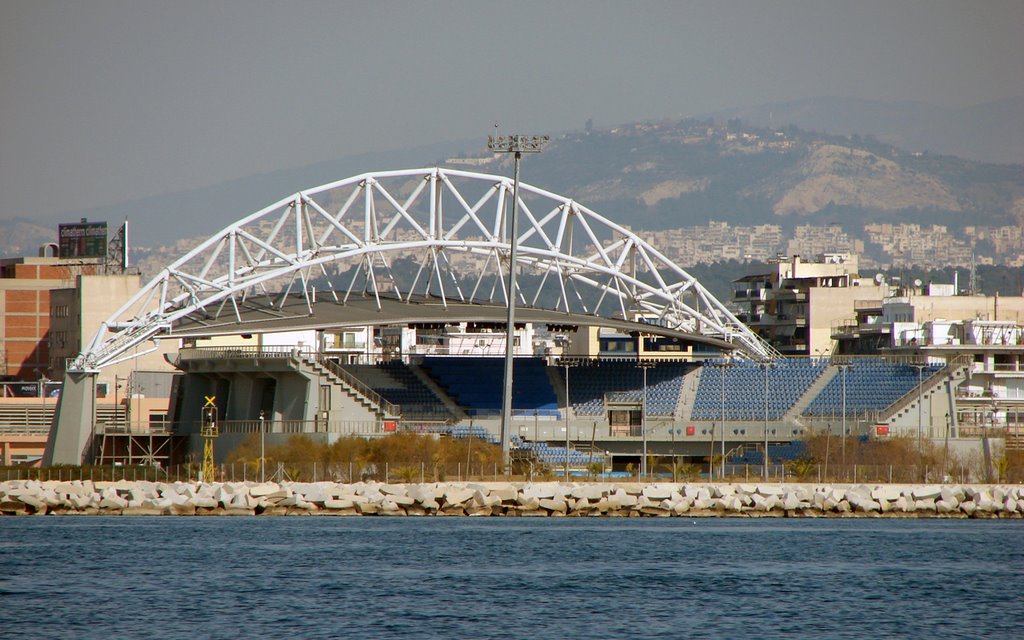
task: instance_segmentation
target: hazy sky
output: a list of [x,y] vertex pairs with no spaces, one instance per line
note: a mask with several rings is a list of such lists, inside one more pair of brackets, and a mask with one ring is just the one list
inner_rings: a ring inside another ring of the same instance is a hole
[[826,95],[885,100],[919,100],[953,108],[1024,94],[1024,1],[861,0],[654,2],[308,2],[236,0],[212,1],[0,0],[0,218],[44,216],[194,188],[256,173],[300,166],[345,155],[486,135],[497,120],[505,131],[548,132],[581,128],[588,117],[598,126],[642,119],[694,115],[724,108]]

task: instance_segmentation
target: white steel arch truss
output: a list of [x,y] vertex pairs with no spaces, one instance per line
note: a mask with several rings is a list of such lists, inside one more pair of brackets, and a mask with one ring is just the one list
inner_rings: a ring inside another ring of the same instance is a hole
[[[92,371],[115,362],[140,343],[161,335],[170,336],[177,321],[223,318],[227,313],[241,320],[242,309],[282,310],[286,300],[303,299],[310,315],[317,295],[342,305],[353,295],[372,296],[379,306],[382,295],[409,301],[424,295],[442,301],[507,303],[506,279],[510,253],[509,224],[513,186],[510,177],[436,168],[367,173],[299,192],[281,200],[221,230],[167,267],[106,321],[71,368]],[[725,339],[753,358],[769,358],[776,354],[689,274],[633,232],[568,198],[520,183],[518,261],[521,276],[517,285],[517,304],[582,314],[648,321],[673,329]]]

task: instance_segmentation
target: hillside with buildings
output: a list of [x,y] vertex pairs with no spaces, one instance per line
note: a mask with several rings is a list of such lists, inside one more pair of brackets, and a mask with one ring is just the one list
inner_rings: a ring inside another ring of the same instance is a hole
[[[781,130],[747,126],[737,120],[726,122],[686,120],[679,122],[641,123],[559,136],[540,154],[523,163],[524,180],[571,196],[607,216],[657,238],[658,244],[683,265],[731,260],[766,260],[777,253],[813,255],[831,250],[862,253],[864,266],[881,268],[915,265],[930,268],[976,263],[1020,266],[1024,249],[1024,171],[1020,165],[996,165],[918,152],[909,153],[869,137],[820,134],[789,127]],[[498,173],[508,173],[509,158],[480,155],[448,159],[448,165]]]

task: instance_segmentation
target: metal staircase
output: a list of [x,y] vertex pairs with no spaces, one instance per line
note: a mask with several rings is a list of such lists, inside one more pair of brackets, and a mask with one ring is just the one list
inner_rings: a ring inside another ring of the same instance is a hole
[[401,407],[388,401],[363,382],[344,369],[337,363],[322,355],[318,354],[312,358],[310,354],[300,353],[298,359],[308,367],[329,380],[356,401],[382,419],[398,419],[401,415]]

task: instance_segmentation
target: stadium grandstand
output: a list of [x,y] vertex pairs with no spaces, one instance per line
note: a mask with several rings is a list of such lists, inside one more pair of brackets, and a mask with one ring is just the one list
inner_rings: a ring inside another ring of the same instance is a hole
[[[188,442],[187,450],[201,450],[200,417],[206,398],[216,398],[220,431],[218,452],[228,451],[257,429],[274,439],[301,432],[328,441],[346,435],[375,436],[402,429],[434,433],[439,437],[495,439],[500,434],[507,292],[503,283],[512,246],[505,224],[513,184],[500,176],[431,168],[359,175],[294,194],[228,226],[167,267],[101,325],[96,335],[68,365],[47,448],[46,463],[78,463],[92,455],[100,406],[110,402],[96,393],[105,369],[146,353],[162,355],[177,371],[160,424]],[[952,387],[964,378],[967,367],[916,357],[829,358],[783,357],[686,272],[640,236],[568,198],[522,184],[523,231],[517,239],[519,278],[512,413],[506,441],[536,464],[582,468],[599,461],[616,471],[655,456],[685,463],[704,463],[714,447],[745,456],[758,449],[773,459],[801,455],[797,441],[808,432],[830,429],[844,409],[850,432],[875,437],[923,430],[935,438],[951,410]]]

